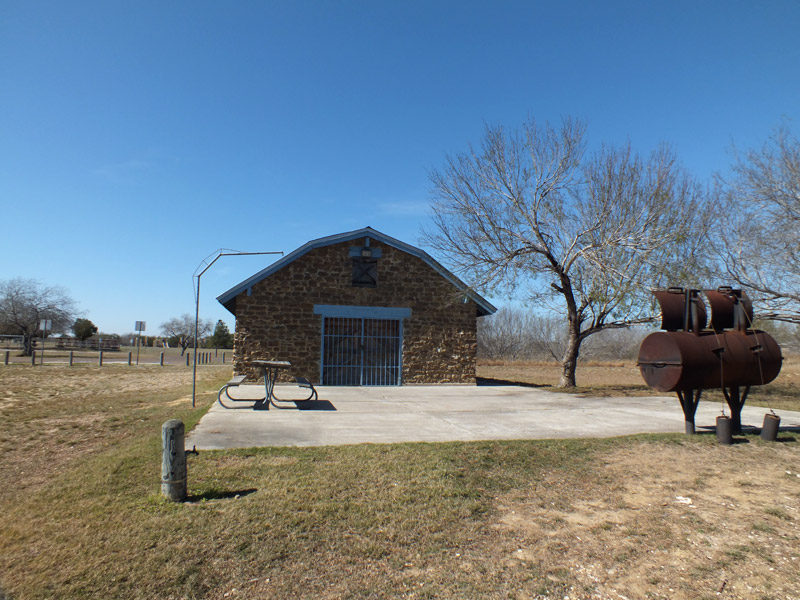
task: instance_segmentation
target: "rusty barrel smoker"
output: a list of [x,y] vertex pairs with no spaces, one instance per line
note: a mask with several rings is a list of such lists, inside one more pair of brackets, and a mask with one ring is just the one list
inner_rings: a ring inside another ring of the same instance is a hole
[[695,433],[694,417],[703,389],[722,389],[731,411],[732,428],[735,433],[741,432],[741,412],[751,386],[769,383],[780,373],[782,359],[780,347],[770,335],[750,327],[753,318],[752,305],[743,291],[723,287],[716,290],[707,290],[703,292],[711,307],[711,321],[708,328],[705,306],[698,290],[678,288],[653,292],[661,305],[663,331],[650,334],[640,345],[638,364],[643,378],[650,387],[663,392],[676,392],[684,412],[686,433]]

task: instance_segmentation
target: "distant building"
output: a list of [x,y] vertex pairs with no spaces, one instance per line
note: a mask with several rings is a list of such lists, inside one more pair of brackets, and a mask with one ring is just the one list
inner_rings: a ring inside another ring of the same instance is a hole
[[255,359],[286,360],[292,362],[291,376],[302,376],[322,385],[386,385],[475,382],[477,318],[496,312],[494,307],[423,251],[368,227],[311,241],[218,297],[218,301],[236,317],[234,344],[234,368],[237,373],[256,375],[251,362]]

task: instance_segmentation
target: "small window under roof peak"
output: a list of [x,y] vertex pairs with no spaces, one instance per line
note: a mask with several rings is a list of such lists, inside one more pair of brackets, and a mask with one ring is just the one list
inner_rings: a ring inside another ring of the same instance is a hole
[[358,287],[373,288],[377,287],[377,258],[361,255],[363,256],[356,256],[352,258],[353,267],[352,272],[352,287]]

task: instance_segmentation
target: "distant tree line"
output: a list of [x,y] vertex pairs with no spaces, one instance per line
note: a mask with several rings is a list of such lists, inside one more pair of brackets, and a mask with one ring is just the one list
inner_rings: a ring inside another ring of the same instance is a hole
[[[478,344],[477,353],[479,359],[510,361],[559,361],[567,345],[567,332],[562,319],[552,314],[540,314],[526,308],[502,307],[493,315],[478,320]],[[639,346],[644,337],[654,330],[648,325],[622,329],[609,329],[589,338],[583,347],[580,358],[584,360],[610,361],[617,360],[633,360],[637,358]],[[780,344],[785,352],[800,353],[800,326],[773,320],[757,320],[755,326],[770,333]]]
[[[33,279],[17,278],[0,282],[0,335],[12,335],[21,337],[23,354],[31,356],[39,338],[54,334],[68,335],[71,331],[75,338],[83,342],[95,337],[121,337],[116,334],[101,333],[98,328],[91,320],[77,315],[76,304],[65,289],[59,286],[46,286]],[[180,317],[171,319],[161,325],[162,332],[170,345],[181,348],[183,354],[187,348],[194,345],[195,326],[194,317],[185,313]],[[202,318],[198,322],[198,340],[207,348],[232,348],[233,337],[224,322],[219,319],[211,336],[212,322]],[[42,332],[41,325],[43,321],[50,321],[50,329]],[[123,340],[136,339],[135,333],[121,336]]]

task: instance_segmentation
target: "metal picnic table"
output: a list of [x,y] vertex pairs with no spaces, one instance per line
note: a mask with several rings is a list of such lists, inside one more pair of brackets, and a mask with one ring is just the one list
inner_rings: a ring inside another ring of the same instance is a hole
[[283,369],[289,369],[292,364],[288,361],[258,360],[252,360],[253,364],[261,369],[264,380],[265,390],[265,399],[256,401],[253,407],[256,410],[269,410],[269,405],[271,401],[279,399],[274,396],[274,387],[278,377],[279,371]]
[[[253,365],[260,369],[264,380],[265,393],[263,398],[256,399],[252,407],[255,410],[268,410],[271,402],[276,408],[286,408],[275,402],[303,402],[317,398],[317,393],[312,383],[304,377],[295,377],[298,386],[304,388],[311,389],[308,398],[296,399],[281,399],[275,395],[274,390],[280,371],[291,368],[291,363],[287,361],[263,360],[258,359],[251,361]],[[226,408],[232,408],[224,403],[222,399],[223,391],[229,400],[238,401],[253,401],[253,399],[241,399],[231,397],[227,389],[231,387],[237,387],[244,382],[247,376],[241,375],[233,378],[221,388],[218,397],[219,403]]]

